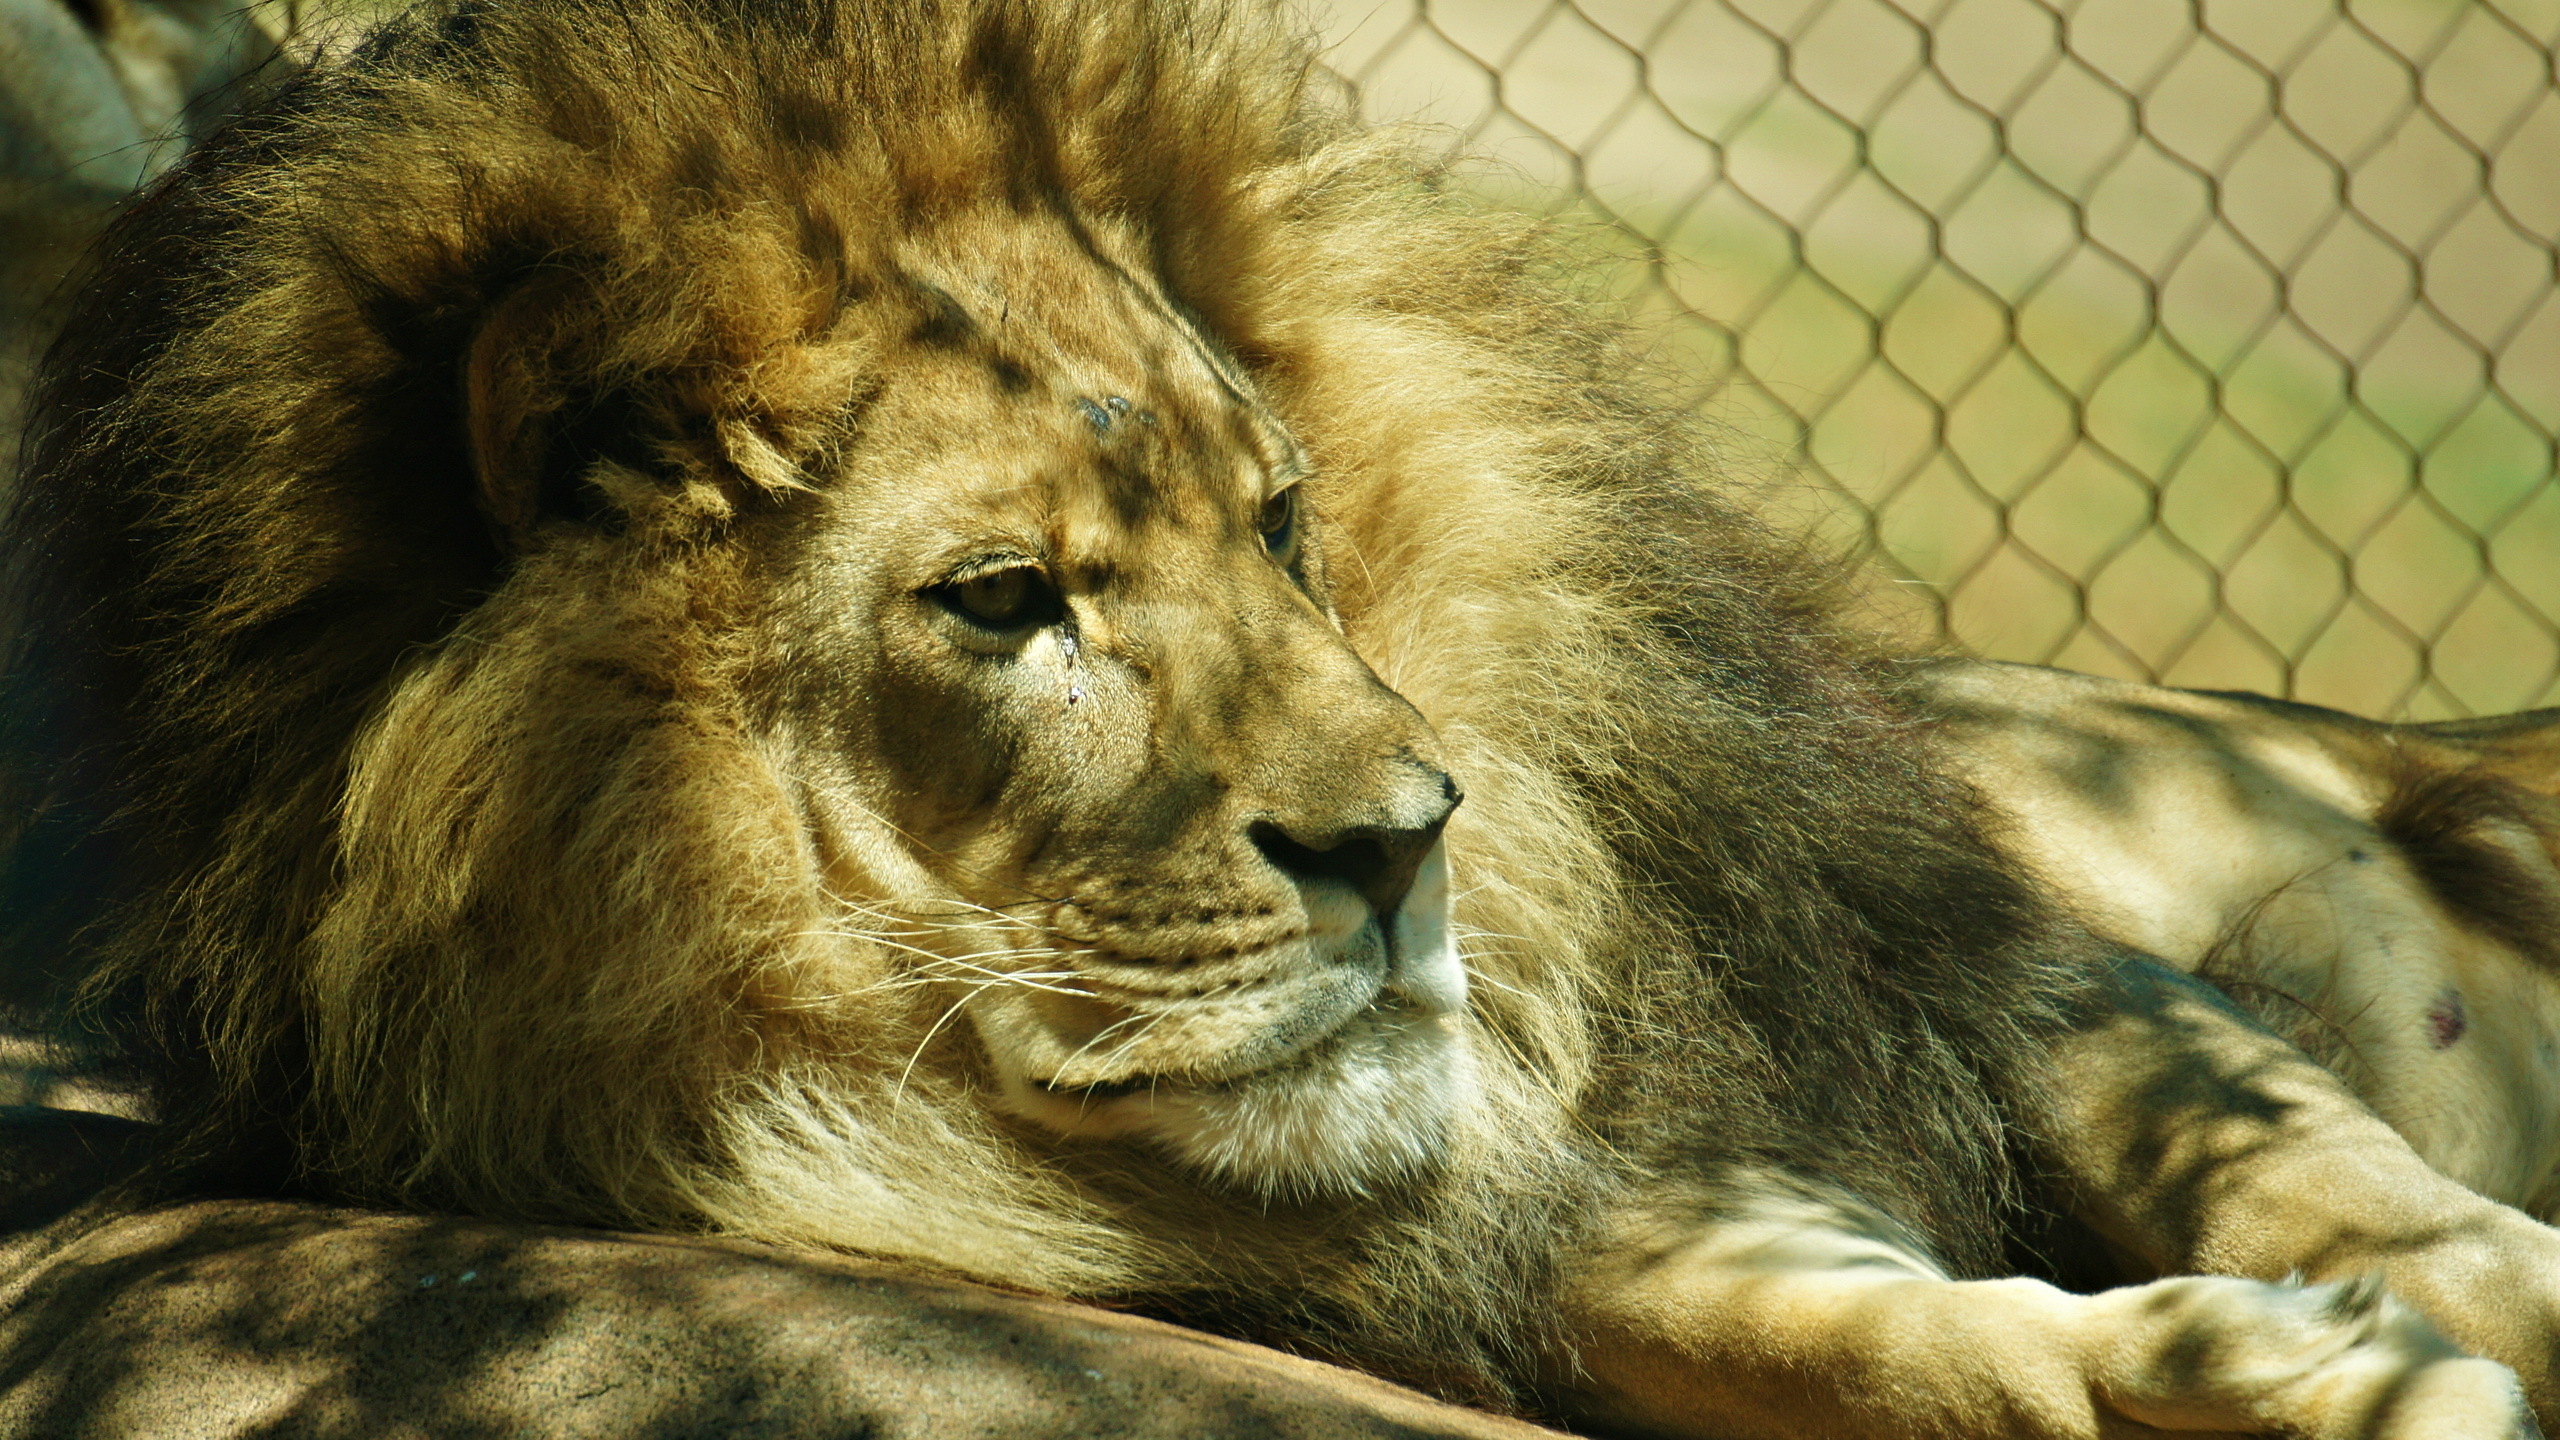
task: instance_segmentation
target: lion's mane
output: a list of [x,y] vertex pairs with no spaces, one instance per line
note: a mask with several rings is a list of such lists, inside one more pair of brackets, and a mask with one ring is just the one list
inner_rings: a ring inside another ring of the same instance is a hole
[[[217,137],[115,229],[44,377],[8,545],[4,925],[19,1010],[88,1035],[151,1088],[173,1138],[168,1183],[288,1188],[364,1201],[879,1250],[1038,1287],[1140,1298],[1485,1400],[1528,1384],[1542,1285],[1596,1204],[1651,1177],[1781,1169],[1850,1186],[1970,1272],[1995,1267],[2014,1184],[2010,1108],[2074,944],[1975,836],[1967,796],[1930,767],[1880,657],[1842,618],[1833,573],[1722,496],[1696,423],[1658,390],[1567,230],[1489,211],[1452,186],[1437,139],[1356,127],[1296,36],[1251,5],[1120,0],[519,0],[428,6]],[[1043,1147],[977,1103],[964,1041],[898,999],[813,994],[825,947],[855,946],[735,708],[736,638],[725,629],[718,517],[625,648],[646,684],[554,662],[517,618],[566,597],[521,596],[470,482],[462,378],[473,334],[519,286],[565,274],[586,298],[557,321],[598,390],[688,410],[774,506],[791,504],[790,459],[838,443],[865,378],[809,358],[902,236],[992,200],[1104,220],[1143,236],[1162,283],[1242,365],[1312,456],[1315,510],[1347,552],[1337,605],[1356,648],[1436,725],[1471,793],[1450,832],[1490,1113],[1436,1173],[1365,1196],[1295,1204],[1233,1197],[1143,1155]],[[464,646],[524,704],[421,734],[416,679]],[[388,745],[441,782],[384,788],[365,759]]]

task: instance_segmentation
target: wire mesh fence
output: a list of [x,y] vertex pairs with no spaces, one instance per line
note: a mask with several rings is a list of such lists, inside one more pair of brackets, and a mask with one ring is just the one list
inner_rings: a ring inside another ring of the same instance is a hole
[[2465,715],[2560,702],[2560,302],[2560,87],[2553,68],[2560,0],[1333,0],[1332,57],[1374,116],[1447,122],[1494,155],[1528,204],[1587,206],[1636,242],[1640,301],[1658,310],[1746,464],[1789,463],[1820,522],[1873,552],[1880,603],[1975,653],[2189,685],[2256,689],[2388,716]]

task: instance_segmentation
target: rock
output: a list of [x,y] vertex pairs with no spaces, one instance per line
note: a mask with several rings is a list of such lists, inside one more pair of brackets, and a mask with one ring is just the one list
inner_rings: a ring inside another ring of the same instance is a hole
[[135,189],[182,157],[189,145],[224,121],[240,102],[293,67],[245,0],[0,0],[0,485],[13,465],[22,393],[54,327],[51,307],[57,285],[83,249]]
[[105,1116],[23,1110],[0,1113],[0,1221],[12,1229],[0,1252],[0,1440],[28,1437],[370,1436],[751,1437],[1532,1437],[1555,1432],[1455,1407],[1350,1371],[1124,1314],[856,1261],[705,1240],[631,1236],[481,1220],[380,1214],[269,1200],[213,1200],[120,1213],[91,1199],[149,1146],[151,1126]]

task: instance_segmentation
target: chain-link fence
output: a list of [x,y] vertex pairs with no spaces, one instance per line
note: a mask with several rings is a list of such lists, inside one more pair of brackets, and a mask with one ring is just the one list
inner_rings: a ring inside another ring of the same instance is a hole
[[1746,465],[1788,461],[1823,518],[1875,552],[1881,600],[1975,652],[2184,684],[2258,689],[2384,715],[2474,714],[2560,701],[2560,304],[2553,303],[2560,219],[2560,0],[1333,0],[1333,59],[1377,117],[1421,116],[1462,127],[1549,204],[1586,203],[1641,246],[1643,299],[1663,309]]

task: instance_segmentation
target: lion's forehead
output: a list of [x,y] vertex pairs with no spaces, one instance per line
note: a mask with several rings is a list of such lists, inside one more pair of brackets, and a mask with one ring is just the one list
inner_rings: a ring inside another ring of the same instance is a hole
[[957,502],[971,519],[995,528],[1039,527],[1042,553],[1107,565],[1128,545],[1158,546],[1175,537],[1231,542],[1247,534],[1259,502],[1300,470],[1296,445],[1279,419],[1233,373],[1213,344],[1172,315],[1124,314],[1111,324],[1054,315],[1056,299],[1009,309],[1001,294],[962,300],[946,291],[939,322],[917,327],[887,374],[911,411],[902,430],[926,437],[921,456],[907,444],[896,460],[909,472],[922,459],[930,481],[919,503]]

